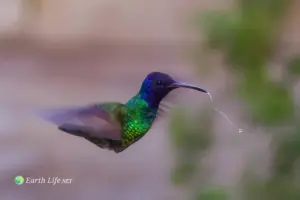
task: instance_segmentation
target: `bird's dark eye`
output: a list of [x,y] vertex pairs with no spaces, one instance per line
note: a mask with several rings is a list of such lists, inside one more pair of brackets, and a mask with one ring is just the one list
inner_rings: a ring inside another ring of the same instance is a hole
[[158,80],[157,82],[156,80],[156,85],[161,86],[159,85],[163,85],[162,81]]

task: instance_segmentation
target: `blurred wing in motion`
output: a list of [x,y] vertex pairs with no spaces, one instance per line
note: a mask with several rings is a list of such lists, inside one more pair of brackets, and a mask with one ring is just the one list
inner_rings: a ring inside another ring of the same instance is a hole
[[166,117],[172,107],[177,104],[178,96],[178,94],[174,92],[167,95],[161,102],[158,109],[157,115],[154,122],[156,122],[161,119]]
[[97,138],[102,139],[121,140],[121,126],[123,117],[126,112],[126,108],[123,104],[114,102],[95,104],[83,107],[75,107],[59,109],[54,109],[46,110],[40,114],[43,119],[57,125],[59,129],[70,134],[86,138]]

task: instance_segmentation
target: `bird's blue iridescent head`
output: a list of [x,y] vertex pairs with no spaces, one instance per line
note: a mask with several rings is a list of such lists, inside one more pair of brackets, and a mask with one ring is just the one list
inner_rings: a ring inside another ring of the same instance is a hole
[[142,84],[139,93],[141,96],[141,98],[148,102],[150,107],[154,108],[158,108],[159,104],[164,97],[165,97],[173,90],[180,87],[194,89],[202,92],[207,93],[207,91],[203,89],[196,86],[181,82],[175,81],[172,77],[167,74],[159,72],[152,72],[147,75]]

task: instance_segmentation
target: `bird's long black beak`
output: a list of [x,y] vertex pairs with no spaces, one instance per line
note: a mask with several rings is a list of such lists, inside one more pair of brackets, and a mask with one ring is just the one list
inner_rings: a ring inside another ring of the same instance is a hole
[[193,89],[204,93],[208,93],[207,91],[201,88],[194,85],[189,84],[181,82],[176,82],[172,83],[169,87],[174,89],[176,88],[180,88],[178,87]]

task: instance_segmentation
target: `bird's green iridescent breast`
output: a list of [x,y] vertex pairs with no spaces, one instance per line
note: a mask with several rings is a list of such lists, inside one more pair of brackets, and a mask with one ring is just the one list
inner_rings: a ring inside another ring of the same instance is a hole
[[142,99],[138,96],[136,96],[127,102],[127,113],[124,121],[123,122],[122,135],[123,145],[129,145],[136,141],[146,134],[151,127],[152,123],[156,116],[157,110],[150,109],[147,102]]

